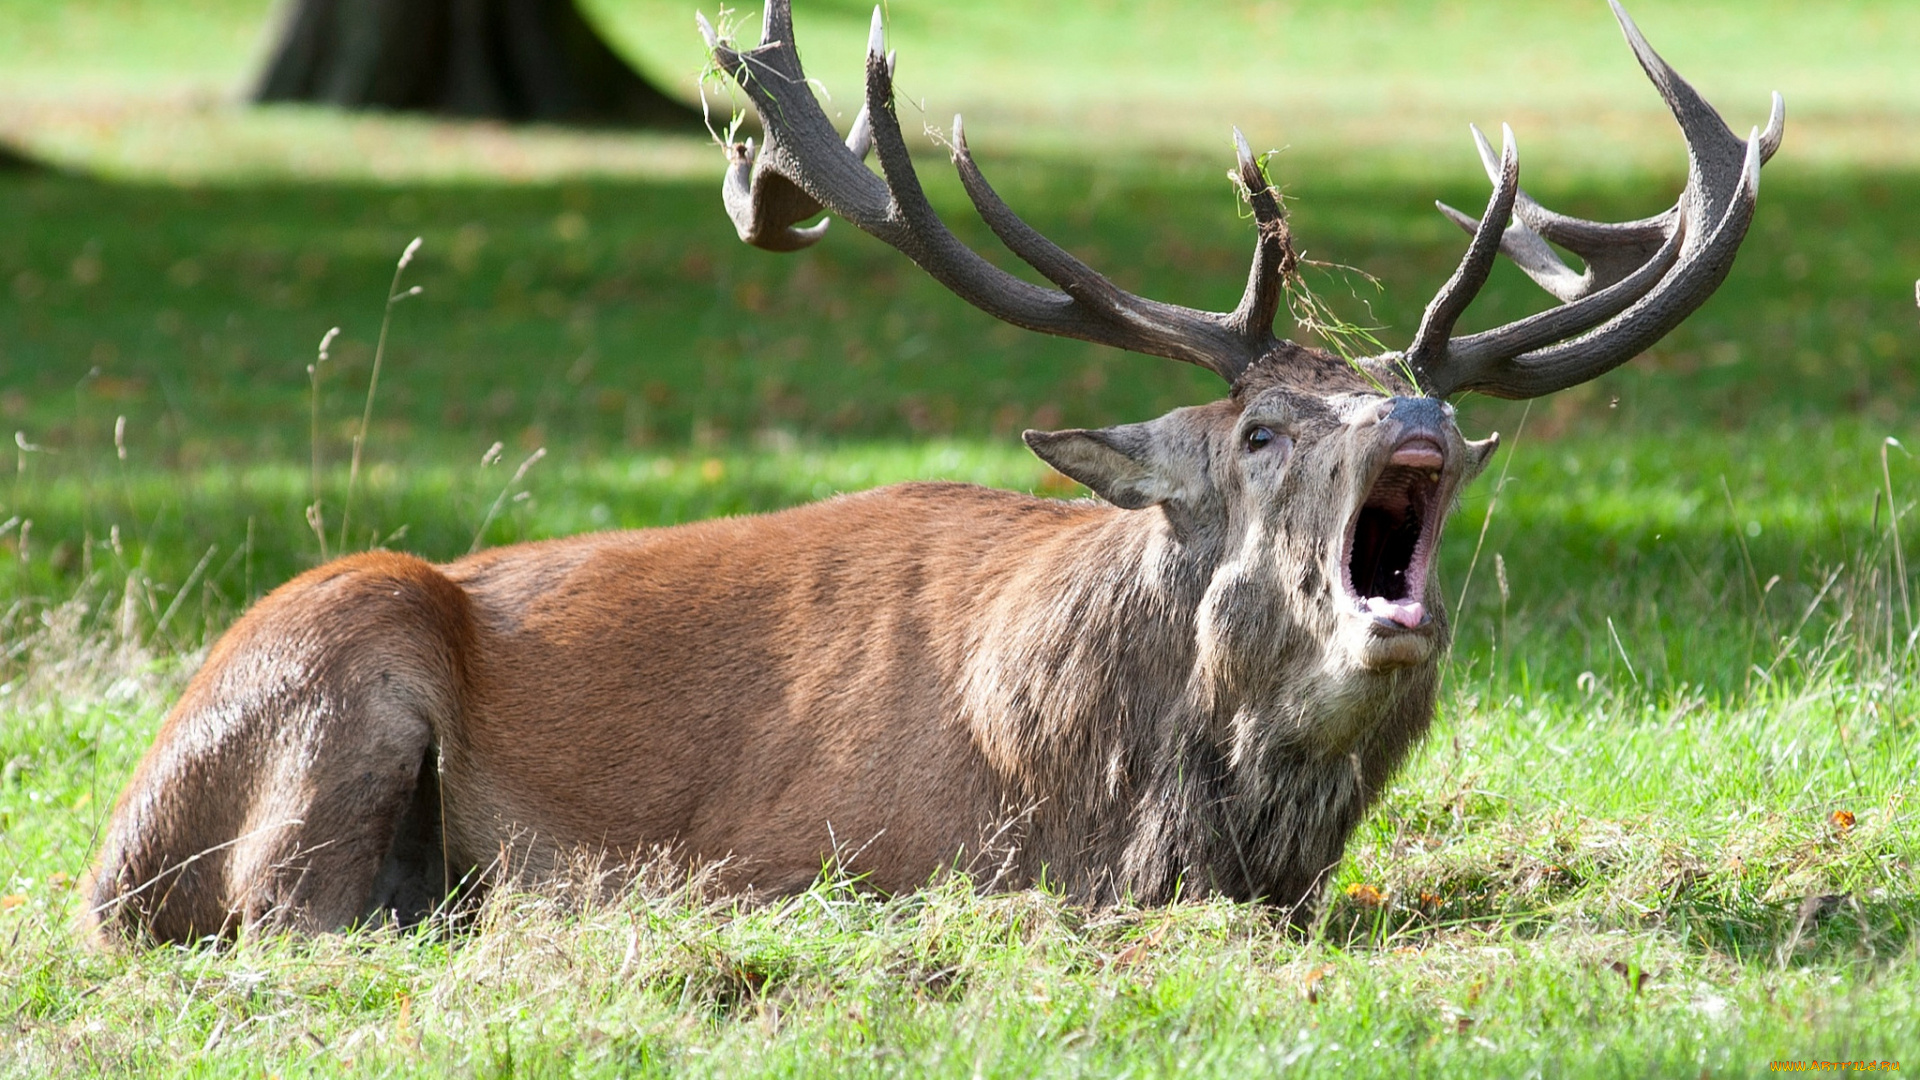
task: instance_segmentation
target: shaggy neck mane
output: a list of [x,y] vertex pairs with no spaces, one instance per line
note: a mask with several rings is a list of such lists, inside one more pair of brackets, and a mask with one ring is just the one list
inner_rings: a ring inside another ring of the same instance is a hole
[[[990,600],[996,617],[982,620],[967,648],[961,698],[973,741],[1002,786],[1002,810],[1019,864],[1092,902],[1164,902],[1178,894],[1210,891],[1292,905],[1309,897],[1340,854],[1347,836],[1432,714],[1432,666],[1402,673],[1387,695],[1361,703],[1315,691],[1319,646],[1251,648],[1245,640],[1210,640],[1205,614],[1230,549],[1219,537],[1173,526],[1160,510],[1107,511],[1060,535],[1026,564],[1034,571],[1001,579]],[[1354,724],[1362,734],[1335,753],[1303,736],[1322,727],[1320,712],[1357,706],[1381,713]],[[1259,641],[1300,641],[1306,636],[1282,632],[1302,598],[1267,596],[1258,601],[1273,617]],[[1260,665],[1264,677],[1223,679],[1221,648],[1233,652],[1232,668]]]

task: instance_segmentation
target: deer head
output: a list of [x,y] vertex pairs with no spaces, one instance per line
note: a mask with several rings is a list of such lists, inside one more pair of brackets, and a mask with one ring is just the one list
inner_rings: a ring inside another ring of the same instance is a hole
[[[1031,228],[1002,202],[971,157],[960,117],[953,122],[948,149],[974,206],[1000,240],[1056,287],[1040,287],[1000,270],[958,241],[932,212],[910,161],[892,98],[894,56],[885,52],[877,8],[868,49],[864,106],[843,142],[815,101],[796,52],[789,0],[770,0],[760,46],[741,52],[699,20],[714,57],[753,101],[765,128],[765,142],[732,144],[723,197],[742,240],[772,251],[793,251],[817,242],[830,223],[800,224],[826,210],[900,250],[959,297],[1012,325],[1201,365],[1228,382],[1229,398],[1139,424],[1024,435],[1034,453],[1118,507],[1162,512],[1176,533],[1219,555],[1201,615],[1201,652],[1214,652],[1215,683],[1227,686],[1260,670],[1276,618],[1291,619],[1349,668],[1380,672],[1426,663],[1445,645],[1445,620],[1430,580],[1440,528],[1458,490],[1482,469],[1498,439],[1466,440],[1446,399],[1465,392],[1529,399],[1594,378],[1645,350],[1703,303],[1724,278],[1754,212],[1760,167],[1780,144],[1784,106],[1776,93],[1768,126],[1743,140],[1651,48],[1617,2],[1612,7],[1631,47],[1687,137],[1689,180],[1672,209],[1639,222],[1601,223],[1555,214],[1522,192],[1511,130],[1498,155],[1476,128],[1472,134],[1494,189],[1479,218],[1439,205],[1473,237],[1459,267],[1430,303],[1408,349],[1353,361],[1275,337],[1272,326],[1295,261],[1283,208],[1238,130],[1235,179],[1256,220],[1257,239],[1245,293],[1233,311],[1208,313],[1127,293]],[[1482,333],[1456,336],[1454,327],[1502,251],[1561,303],[1551,309]],[[1585,261],[1576,273],[1547,245],[1550,240]],[[863,163],[877,149],[879,176]]]

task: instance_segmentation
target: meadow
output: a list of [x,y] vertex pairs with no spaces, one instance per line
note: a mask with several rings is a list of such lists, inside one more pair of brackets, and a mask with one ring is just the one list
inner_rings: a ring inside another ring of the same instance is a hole
[[[1349,1075],[1748,1076],[1783,1061],[1920,1063],[1919,620],[1915,615],[1920,383],[1920,9],[1900,2],[1634,4],[1651,40],[1744,132],[1778,88],[1789,101],[1786,146],[1765,172],[1755,227],[1720,294],[1651,352],[1596,382],[1528,405],[1464,399],[1463,428],[1503,432],[1503,449],[1452,518],[1442,556],[1457,636],[1435,732],[1355,838],[1312,933],[1292,934],[1264,909],[1199,899],[1160,909],[1082,910],[1043,890],[984,896],[954,877],[892,899],[861,892],[855,865],[780,903],[739,906],[662,871],[611,904],[560,894],[494,896],[473,928],[102,954],[81,941],[77,892],[110,802],[210,641],[255,598],[328,555],[382,545],[449,559],[483,544],[768,510],[902,479],[945,478],[1079,497],[1018,444],[1021,428],[1121,423],[1218,396],[1205,372],[997,325],[843,224],[807,254],[780,257],[741,246],[719,205],[720,151],[702,140],[240,106],[268,8],[257,0],[0,0],[0,138],[43,164],[0,173],[0,430],[15,433],[0,505],[0,1061],[7,1075],[1235,1075],[1333,1069]],[[1529,192],[1565,211],[1618,221],[1662,209],[1685,182],[1683,147],[1599,3],[1200,4],[1185,0],[1070,0],[1037,17],[1011,1],[897,2],[887,8],[904,87],[936,127],[961,108],[982,167],[1029,222],[1136,292],[1201,307],[1232,305],[1252,236],[1226,181],[1229,123],[1269,148],[1305,254],[1335,265],[1308,280],[1344,316],[1401,345],[1465,240],[1430,204],[1480,205],[1485,187],[1465,126],[1514,124]],[[688,11],[660,0],[587,4],[659,79],[692,94],[702,61]],[[867,9],[799,0],[800,46],[837,102],[852,101]],[[922,172],[956,232],[1007,266],[930,143]],[[1531,282],[1503,265],[1468,318],[1474,330],[1544,306]],[[349,478],[395,259],[418,236],[388,336],[358,476]]]

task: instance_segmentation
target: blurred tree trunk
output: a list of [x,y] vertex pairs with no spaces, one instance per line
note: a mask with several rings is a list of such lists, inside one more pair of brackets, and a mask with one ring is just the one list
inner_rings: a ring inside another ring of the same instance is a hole
[[254,95],[261,102],[316,102],[344,107],[423,111],[514,120],[563,121],[699,129],[701,114],[650,85],[610,48],[570,0],[284,0],[277,46]]

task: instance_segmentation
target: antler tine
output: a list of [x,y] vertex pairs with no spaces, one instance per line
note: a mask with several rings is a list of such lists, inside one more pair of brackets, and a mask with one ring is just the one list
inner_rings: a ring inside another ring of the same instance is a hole
[[[1605,223],[1559,214],[1534,201],[1523,189],[1515,200],[1515,220],[1503,239],[1502,250],[1539,285],[1565,303],[1609,287],[1633,273],[1677,231],[1678,204],[1659,215],[1631,222]],[[1718,115],[1656,55],[1634,26],[1629,32],[1629,43],[1637,41],[1636,54],[1643,47],[1668,83],[1655,82],[1664,88],[1676,82],[1693,104],[1687,107],[1692,115],[1704,108],[1718,122]],[[1776,91],[1773,95],[1769,120],[1760,137],[1760,160],[1764,165],[1778,149],[1784,132],[1784,101]],[[1490,178],[1497,178],[1498,158],[1476,126],[1473,132],[1479,154]],[[1579,256],[1588,265],[1584,273],[1573,272],[1540,239],[1551,240]],[[1438,209],[1466,231],[1473,234],[1479,221],[1440,202]],[[1734,137],[1727,131],[1721,142]]]
[[[751,139],[726,147],[730,166],[723,182],[723,201],[742,241],[772,251],[796,251],[817,242],[829,226],[827,219],[801,229],[797,224],[823,213],[823,204],[782,169],[790,155],[785,143],[796,137],[820,138],[823,132],[834,143],[839,141],[823,114],[810,126],[803,112],[800,127],[781,138],[768,126],[765,145],[757,149]],[[818,115],[792,47],[791,13],[787,3],[770,3],[765,13],[762,46],[746,54],[737,52],[717,35],[704,16],[696,13],[697,24],[710,49],[744,86],[750,77],[777,98],[794,98],[793,87],[798,86],[812,112]],[[872,174],[858,164],[871,150],[871,132],[864,106],[844,144],[848,161],[829,153],[822,164],[828,171],[846,174],[848,165],[873,181]],[[742,76],[742,72],[757,72],[757,76]]]
[[[1677,206],[1655,217],[1624,223],[1602,223],[1562,215],[1542,206],[1521,190],[1515,198],[1514,220],[1502,242],[1502,249],[1538,284],[1564,302],[1570,302],[1622,280],[1640,268],[1671,234]],[[1470,126],[1477,151],[1490,180],[1498,183],[1500,160],[1477,126]],[[1575,273],[1542,241],[1543,237],[1569,249],[1587,264],[1584,273]],[[1477,230],[1479,221],[1439,203],[1441,211],[1471,234]]]
[[1273,341],[1272,327],[1280,307],[1285,279],[1296,270],[1297,262],[1283,207],[1239,127],[1234,127],[1233,134],[1236,150],[1237,182],[1255,215],[1258,238],[1255,253],[1242,299],[1228,320],[1264,352],[1267,343]]
[[1247,288],[1239,306],[1231,313],[1211,313],[1159,302],[1127,292],[1065,251],[1023,221],[1000,199],[970,154],[961,116],[955,115],[952,148],[955,167],[978,213],[1004,245],[1075,300],[1138,335],[1126,348],[1203,365],[1231,382],[1277,342],[1271,330],[1280,305],[1282,260],[1289,254],[1282,212],[1237,128],[1234,132],[1241,161],[1239,181],[1253,204],[1260,234]]
[[[1784,129],[1784,102],[1774,93],[1768,124],[1743,140],[1734,135],[1716,111],[1652,49],[1617,0],[1610,1],[1627,41],[1684,132],[1689,154],[1689,181],[1672,209],[1633,223],[1601,223],[1556,214],[1516,190],[1511,206],[1513,220],[1501,233],[1499,248],[1564,305],[1487,332],[1438,342],[1428,328],[1443,300],[1452,295],[1461,273],[1437,297],[1406,360],[1428,393],[1442,397],[1469,390],[1510,398],[1532,398],[1597,377],[1652,345],[1707,300],[1727,274],[1756,207],[1760,167],[1779,147]],[[1442,204],[1441,211],[1475,236],[1469,257],[1484,244],[1489,222],[1502,220],[1493,207],[1478,221]],[[1548,240],[1568,249],[1587,262],[1583,273],[1574,273],[1547,244]],[[1495,173],[1491,148],[1476,129],[1475,142],[1491,176]],[[1502,177],[1495,176],[1497,199]]]
[[1447,366],[1460,371],[1477,371],[1503,357],[1511,357],[1567,339],[1619,314],[1651,290],[1676,262],[1685,233],[1684,222],[1644,265],[1618,282],[1563,305],[1475,335],[1454,339],[1447,344]]
[[1002,201],[973,160],[965,136],[962,116],[955,114],[952,132],[952,159],[964,187],[979,214],[996,236],[1014,253],[1073,298],[1121,319],[1128,318],[1127,293],[1024,222]]
[[762,33],[761,40],[764,45],[770,42],[786,42],[790,45],[794,39],[790,2],[769,2],[763,12]]
[[812,245],[824,235],[830,219],[802,228],[797,223],[820,214],[823,207],[793,183],[777,173],[754,169],[759,156],[752,139],[726,147],[730,164],[723,181],[723,201],[742,241],[769,251],[796,251]]
[[1404,359],[1416,374],[1421,376],[1444,360],[1453,328],[1485,282],[1501,246],[1501,242],[1518,190],[1518,169],[1517,150],[1511,129],[1503,125],[1503,153],[1492,196],[1472,241],[1454,274],[1430,303]]
[[[1538,284],[1563,302],[1576,300],[1589,291],[1590,280],[1589,275],[1572,270],[1546,243],[1544,239],[1530,228],[1516,215],[1502,235],[1500,249]],[[1471,236],[1479,234],[1480,219],[1464,213],[1437,199],[1436,208]]]
[[1559,344],[1513,355],[1491,354],[1483,360],[1474,354],[1482,351],[1472,339],[1462,340],[1463,377],[1442,394],[1471,389],[1495,396],[1517,399],[1536,397],[1598,377],[1653,345],[1699,307],[1726,277],[1756,207],[1760,165],[1760,132],[1755,128],[1742,171],[1741,185],[1722,215],[1696,247],[1690,225],[1684,227],[1689,235],[1677,238],[1681,256],[1648,292],[1609,320],[1580,336]]
[[[952,235],[929,205],[912,164],[893,103],[892,56],[883,56],[882,14],[876,8],[866,64],[865,105],[844,147],[812,96],[793,45],[790,0],[768,0],[767,36],[757,48],[741,53],[703,27],[715,58],[752,99],[764,125],[766,142],[756,154],[750,143],[729,148],[731,166],[722,194],[743,240],[771,250],[794,250],[816,241],[826,222],[800,230],[792,226],[824,208],[901,251],[959,297],[1002,320],[1036,331],[1086,340],[1204,366],[1231,382],[1278,343],[1270,330],[1280,290],[1278,273],[1287,250],[1283,217],[1264,181],[1246,181],[1262,234],[1246,296],[1234,313],[1206,312],[1150,300],[1122,290],[1028,226],[1000,200],[973,161],[957,116],[951,150],[961,179],[976,207],[1002,242],[1062,290],[1039,287],[997,268]],[[876,150],[884,181],[859,162],[868,144]],[[1253,160],[1246,154],[1242,179]]]

